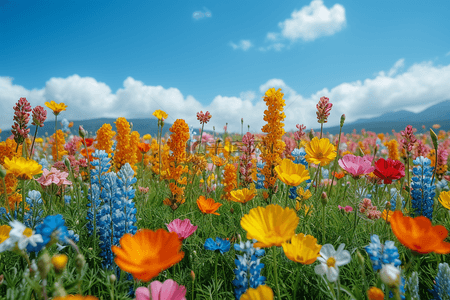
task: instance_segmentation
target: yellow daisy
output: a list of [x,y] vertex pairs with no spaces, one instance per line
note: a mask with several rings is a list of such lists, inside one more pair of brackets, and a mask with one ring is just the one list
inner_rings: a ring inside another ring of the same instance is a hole
[[14,174],[15,177],[19,179],[32,179],[34,175],[41,174],[42,172],[42,166],[34,160],[30,159],[26,159],[23,157],[18,158],[14,157],[10,160],[9,158],[5,158],[3,165],[8,172]]
[[306,235],[306,236],[302,233],[296,235],[291,239],[291,243],[281,243],[286,257],[292,261],[308,265],[314,263],[320,254],[320,250],[322,246],[317,244],[317,239],[310,235]]
[[278,175],[278,179],[279,179],[286,184],[292,186],[297,186],[304,181],[310,179],[309,172],[303,164],[296,164],[289,159],[284,158],[282,161],[281,165],[279,165],[274,168]]
[[334,145],[330,143],[329,139],[325,138],[319,139],[315,136],[306,146],[305,150],[307,154],[305,157],[308,163],[312,163],[317,165],[320,163],[321,166],[324,166],[328,164],[333,160],[334,160],[337,154],[336,149]]
[[63,103],[56,103],[55,101],[51,100],[51,102],[45,102],[45,105],[52,110],[55,115],[57,115],[61,112],[66,110],[67,106]]

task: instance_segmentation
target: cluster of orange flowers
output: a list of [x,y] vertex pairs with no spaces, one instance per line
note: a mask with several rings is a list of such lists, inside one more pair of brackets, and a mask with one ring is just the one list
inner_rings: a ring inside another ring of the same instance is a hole
[[130,134],[131,129],[130,125],[126,119],[120,116],[115,122],[118,133],[116,138],[117,142],[115,153],[113,158],[116,169],[119,170],[122,166],[128,162],[133,168],[136,172],[137,155],[138,150],[137,145],[139,141],[139,133],[135,131]]
[[[149,163],[150,161],[152,167],[151,168],[153,173],[155,174],[159,174],[159,145],[157,140],[153,139],[151,142],[150,147],[151,153],[149,157]],[[170,148],[169,147],[165,142],[164,144],[164,139],[162,139],[162,147],[161,156],[162,166],[166,166],[169,165]],[[166,172],[166,171],[162,169],[161,172],[161,176],[165,176]]]
[[397,141],[398,140],[393,139],[388,142],[384,142],[386,143],[384,144],[388,149],[388,157],[393,160],[400,160],[399,149],[399,145]]
[[112,139],[116,133],[116,132],[112,130],[112,126],[110,124],[104,123],[100,129],[98,129],[96,138],[97,142],[94,147],[99,150],[104,150],[106,153],[111,154],[112,152],[112,147],[114,143]]
[[224,169],[224,173],[223,184],[224,188],[223,189],[224,194],[223,192],[222,198],[224,198],[228,200],[232,199],[231,195],[231,191],[237,188],[237,178],[236,169],[234,165],[232,164],[227,164]]
[[281,163],[281,155],[285,148],[285,144],[282,139],[285,132],[284,129],[284,123],[282,123],[285,117],[283,110],[285,103],[283,98],[284,94],[281,93],[281,89],[275,90],[273,87],[266,92],[264,99],[268,108],[265,112],[264,119],[267,123],[262,129],[263,132],[267,133],[263,138],[262,144],[266,147],[262,154],[262,159],[266,164],[262,171],[262,173],[265,177],[264,187],[272,193],[277,179],[277,174],[275,173],[274,168]]
[[[61,130],[57,130],[56,133],[56,139],[54,133],[51,137],[52,151],[52,155],[55,162],[57,161],[65,155],[67,155],[67,151],[64,149],[65,141],[65,136],[63,131]],[[56,146],[57,148],[58,146],[58,152],[57,150]]]

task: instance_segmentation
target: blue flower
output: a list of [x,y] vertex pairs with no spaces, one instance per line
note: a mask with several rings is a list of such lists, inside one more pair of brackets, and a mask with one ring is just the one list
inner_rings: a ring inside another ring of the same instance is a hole
[[264,167],[265,166],[265,162],[259,161],[261,162],[257,162],[257,181],[255,181],[255,185],[256,189],[262,189],[266,188],[264,186],[265,177],[261,172],[261,171]]
[[36,224],[41,223],[43,219],[42,216],[43,208],[42,210],[43,201],[41,197],[41,193],[40,192],[35,190],[32,190],[28,192],[28,197],[26,197],[26,201],[29,207],[29,210],[25,212],[24,219],[24,223],[27,227],[31,228],[35,228]]
[[431,220],[432,220],[433,209],[436,185],[434,185],[431,181],[433,174],[433,167],[430,167],[431,159],[420,156],[413,161],[416,166],[413,169],[413,174],[411,186],[411,200],[413,212],[414,216],[425,216]]
[[37,243],[37,245],[33,247],[31,244],[28,244],[27,251],[32,252],[38,252],[44,247],[48,245],[51,241],[58,242],[66,243],[69,235],[67,227],[65,225],[65,221],[62,215],[58,214],[53,216],[47,216],[42,223],[36,226],[35,233],[37,234],[41,234],[43,241],[42,243]]
[[420,299],[419,292],[419,279],[418,274],[417,272],[413,272],[411,276],[407,281],[407,289],[408,289],[411,296],[411,299]]
[[384,245],[382,245],[379,239],[378,235],[372,234],[370,240],[371,238],[371,243],[365,247],[366,252],[367,252],[372,263],[373,269],[375,272],[381,269],[383,264],[392,264],[396,267],[400,266],[401,262],[399,259],[399,255],[398,250],[393,241],[386,241]]
[[448,264],[449,263],[440,263],[438,267],[438,273],[435,279],[435,285],[433,286],[433,290],[429,290],[433,295],[435,300],[439,300],[450,299],[450,268]]
[[205,242],[204,247],[206,250],[209,250],[213,251],[218,250],[223,254],[229,251],[231,246],[230,242],[224,239],[222,239],[218,237],[216,237],[216,241],[215,242],[212,238],[208,238]]

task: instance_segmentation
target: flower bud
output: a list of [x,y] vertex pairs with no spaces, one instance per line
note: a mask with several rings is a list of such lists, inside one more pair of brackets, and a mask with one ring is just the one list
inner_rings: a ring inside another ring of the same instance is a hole
[[195,274],[193,270],[191,270],[190,274],[192,281],[195,281]]
[[311,129],[309,135],[310,140],[312,140],[314,138],[313,129]]
[[430,134],[433,144],[434,148],[436,149],[438,148],[437,141],[437,136],[435,132],[430,128]]
[[67,255],[63,254],[57,254],[52,257],[51,262],[55,269],[55,271],[57,274],[62,272],[64,270],[67,263],[68,259]]
[[64,163],[68,170],[70,170],[70,161],[66,156],[66,160],[65,158]]
[[341,117],[340,122],[340,127],[343,127],[345,120],[346,116],[345,118],[345,114],[344,113]]
[[76,265],[78,270],[81,271],[81,270],[85,264],[86,261],[85,260],[84,256],[82,254],[78,254],[76,257]]
[[45,251],[39,258],[37,263],[38,267],[39,273],[42,279],[46,279],[47,275],[50,270],[52,264],[51,263],[51,259],[47,251]]
[[81,138],[85,138],[85,137],[87,134],[86,130],[84,130],[83,126],[80,125],[79,128],[79,135]]
[[382,268],[380,272],[380,277],[383,283],[384,283],[390,287],[390,288],[394,288],[399,286],[400,282],[400,270],[392,264],[383,264]]
[[109,277],[110,283],[114,283],[117,279],[117,277],[113,274],[112,273]]
[[326,205],[328,201],[328,198],[326,192],[322,192],[321,197],[321,201],[322,205]]
[[359,251],[358,249],[357,251],[357,257],[358,261],[362,267],[363,265],[364,267],[364,258],[360,252]]
[[5,178],[6,174],[6,170],[0,165],[0,178]]

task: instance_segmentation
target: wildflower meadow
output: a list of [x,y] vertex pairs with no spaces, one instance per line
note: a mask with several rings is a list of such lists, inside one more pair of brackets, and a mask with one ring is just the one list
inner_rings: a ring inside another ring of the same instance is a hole
[[[332,112],[333,105],[326,96],[317,100],[317,118],[321,132],[307,131],[303,124],[298,124],[295,132],[286,132],[284,126],[284,94],[272,88],[265,92],[264,100],[267,106],[260,134],[246,132],[217,134],[204,132],[205,126],[214,116],[207,112],[197,112],[198,124],[189,124],[179,118],[170,126],[170,134],[162,135],[168,113],[157,109],[150,118],[158,118],[158,134],[140,135],[125,118],[119,117],[114,124],[104,124],[95,132],[86,132],[81,125],[76,136],[67,130],[72,124],[60,124],[60,115],[71,108],[62,103],[46,102],[46,107],[32,107],[32,99],[20,98],[11,112],[14,123],[11,136],[0,144],[0,299],[134,299],[138,300],[223,299],[370,299],[450,299],[450,242],[448,231],[450,220],[449,162],[450,132],[438,131],[439,125],[418,129],[408,125],[401,133],[345,132],[345,114],[341,118],[339,135],[329,135],[323,127]],[[55,125],[45,130],[54,134],[46,138],[42,133],[44,126]],[[199,133],[193,133],[192,125],[200,128]]]

